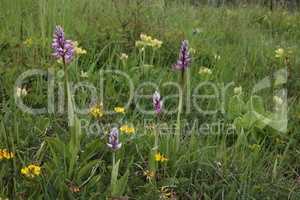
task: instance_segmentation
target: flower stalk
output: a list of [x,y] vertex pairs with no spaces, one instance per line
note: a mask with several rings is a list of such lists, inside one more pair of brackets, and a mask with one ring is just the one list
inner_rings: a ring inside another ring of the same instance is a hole
[[52,55],[61,63],[63,64],[64,76],[64,87],[65,107],[65,111],[69,112],[69,97],[68,78],[68,64],[73,60],[75,52],[75,49],[74,42],[65,38],[64,29],[60,26],[56,26],[56,28],[53,35],[53,40],[52,45],[53,51],[54,51]]
[[176,151],[178,150],[179,146],[181,131],[181,117],[183,109],[184,104],[183,102],[185,91],[185,81],[186,83],[185,77],[186,71],[188,68],[191,62],[191,58],[188,45],[188,41],[186,40],[182,41],[182,42],[179,54],[179,57],[176,63],[173,65],[173,69],[178,70],[181,72],[179,83],[180,87],[178,111],[177,116],[177,121],[175,140],[175,147]]

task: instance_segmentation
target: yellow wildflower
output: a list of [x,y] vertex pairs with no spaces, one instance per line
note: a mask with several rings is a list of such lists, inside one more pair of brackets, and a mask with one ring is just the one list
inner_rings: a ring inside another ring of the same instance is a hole
[[151,43],[152,41],[152,37],[151,36],[147,36],[146,34],[141,33],[140,36],[141,41],[148,43]]
[[135,132],[135,129],[132,127],[127,126],[129,125],[124,125],[120,127],[121,132],[123,132],[127,134],[131,134]]
[[143,33],[141,33],[140,38],[142,40],[136,41],[135,46],[136,44],[136,47],[140,48],[144,48],[145,46],[149,46],[155,48],[160,48],[163,42],[155,38],[154,39],[150,36],[147,35]]
[[155,154],[155,161],[157,161],[160,162],[158,161],[163,162],[168,161],[168,158],[160,153],[159,152]]
[[101,118],[104,114],[104,112],[102,104],[98,105],[96,105],[90,108],[90,114],[95,118]]
[[23,43],[25,46],[30,47],[33,43],[33,42],[32,38],[27,38]]
[[156,153],[155,155],[155,159],[156,161],[160,161],[161,159],[161,154],[160,153]]
[[153,39],[150,43],[151,45],[149,46],[152,46],[154,48],[160,48],[161,47],[163,42],[157,39]]
[[7,151],[9,150],[4,149],[0,149],[0,160],[5,159],[10,159],[14,158],[14,153],[12,152]]
[[169,161],[168,160],[168,158],[162,155],[161,158],[161,162]]
[[37,165],[31,164],[27,166],[22,168],[21,170],[21,174],[25,175],[26,177],[33,178],[36,176],[39,176],[41,172],[41,167]]
[[78,55],[85,54],[88,52],[86,50],[80,47],[79,46],[78,42],[76,41],[73,42],[75,54]]
[[123,107],[115,107],[114,110],[116,113],[125,113],[125,108]]
[[144,45],[145,44],[141,41],[137,41],[136,40],[135,45],[137,48],[142,48]]

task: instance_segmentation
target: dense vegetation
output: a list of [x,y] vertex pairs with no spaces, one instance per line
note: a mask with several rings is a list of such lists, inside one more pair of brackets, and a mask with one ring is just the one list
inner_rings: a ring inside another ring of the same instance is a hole
[[[291,12],[280,7],[271,8],[252,4],[233,7],[228,4],[217,7],[193,1],[183,3],[179,1],[103,0],[36,0],[11,1],[0,0],[0,191],[0,199],[155,199],[300,199],[300,193],[300,106],[299,102],[300,72],[300,14],[296,11]],[[70,63],[53,56],[53,34],[57,25],[63,27],[66,38],[78,42],[77,54]],[[188,49],[191,59],[186,70],[176,70],[172,66],[183,52],[184,40],[188,40]],[[20,85],[16,85],[21,75],[33,69],[41,70],[42,76],[27,77]],[[19,99],[29,108],[46,108],[42,114],[34,114],[23,111]],[[79,108],[87,108],[88,112],[78,114],[73,106],[67,108],[69,112],[62,112],[67,105],[75,105]],[[115,135],[117,130],[121,146],[114,146],[108,138]],[[153,102],[152,96],[156,90],[162,97]],[[183,89],[183,97],[178,91],[176,83]],[[163,111],[159,111],[160,101],[163,101]],[[96,91],[88,89],[87,85],[92,86]],[[134,92],[129,89],[132,82]],[[260,91],[257,86],[266,87]]]

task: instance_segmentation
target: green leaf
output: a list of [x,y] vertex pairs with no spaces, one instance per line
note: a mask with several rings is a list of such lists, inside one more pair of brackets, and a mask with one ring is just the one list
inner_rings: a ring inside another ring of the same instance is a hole
[[116,186],[112,192],[113,195],[122,196],[124,193],[127,186],[128,179],[129,175],[129,170],[127,170],[125,174],[119,179]]
[[252,111],[249,111],[240,118],[238,118],[235,122],[238,127],[241,127],[246,129],[250,129],[256,121],[257,119],[255,115]]
[[99,165],[101,161],[97,160],[93,160],[87,163],[82,163],[82,167],[79,170],[77,175],[77,179],[81,179],[83,177],[87,176],[90,172],[90,170],[94,167],[100,166]]
[[80,142],[81,130],[80,123],[77,117],[75,115],[74,120],[74,127],[71,127],[71,132],[70,141],[68,147],[70,153],[69,162],[68,177],[71,178],[71,175],[72,177],[74,171],[74,167],[76,163],[78,155],[78,153],[80,149]]
[[111,189],[112,195],[118,195],[113,192],[117,191],[117,179],[119,167],[120,160],[118,160],[116,164],[114,164],[112,168],[111,179]]

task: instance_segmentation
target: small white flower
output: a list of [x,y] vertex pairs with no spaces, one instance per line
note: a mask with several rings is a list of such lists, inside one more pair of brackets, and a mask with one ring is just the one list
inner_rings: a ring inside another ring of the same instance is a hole
[[239,87],[235,87],[234,90],[234,94],[238,95],[242,93],[242,88],[240,85]]

